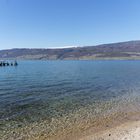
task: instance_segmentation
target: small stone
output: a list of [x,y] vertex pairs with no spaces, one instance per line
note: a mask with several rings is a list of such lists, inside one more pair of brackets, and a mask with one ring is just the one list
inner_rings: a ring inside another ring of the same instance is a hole
[[18,127],[21,127],[23,125],[19,124],[18,123]]
[[111,134],[108,135],[111,136]]
[[44,136],[44,134],[41,134],[41,136]]

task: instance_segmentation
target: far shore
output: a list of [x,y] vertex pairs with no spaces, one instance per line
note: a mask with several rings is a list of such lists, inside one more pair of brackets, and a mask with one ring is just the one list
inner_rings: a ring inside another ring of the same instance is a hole
[[80,58],[71,58],[57,59],[53,59],[39,58],[34,58],[30,57],[26,58],[27,57],[23,58],[21,57],[18,57],[14,58],[0,58],[0,60],[12,60],[25,61],[29,61],[27,60],[32,61],[77,61],[75,60],[80,61],[80,60],[83,61],[99,61],[97,60],[102,61],[111,60],[109,61],[114,60],[140,60],[140,57],[94,57],[88,58],[84,57]]

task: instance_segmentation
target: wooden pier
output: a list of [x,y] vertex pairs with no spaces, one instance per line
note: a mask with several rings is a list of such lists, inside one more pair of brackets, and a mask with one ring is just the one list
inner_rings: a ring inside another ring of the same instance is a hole
[[0,67],[11,66],[17,66],[18,65],[17,61],[12,62],[4,61],[0,61]]

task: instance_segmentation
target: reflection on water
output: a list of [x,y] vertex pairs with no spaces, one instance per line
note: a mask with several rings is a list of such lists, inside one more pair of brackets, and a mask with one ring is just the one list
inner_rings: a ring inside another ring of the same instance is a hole
[[[104,115],[108,113],[112,113],[113,111],[120,110],[126,107],[129,109],[135,110],[139,107],[140,79],[140,61],[20,61],[18,67],[4,67],[0,68],[0,131],[2,134],[6,130],[16,129],[20,127],[23,127],[44,121],[46,121],[48,126],[53,121],[58,119],[68,117],[66,118],[77,119],[75,114],[79,114],[77,116],[78,118],[80,114],[80,118],[89,119],[88,116],[92,119],[99,115]],[[61,126],[56,126],[58,129]]]

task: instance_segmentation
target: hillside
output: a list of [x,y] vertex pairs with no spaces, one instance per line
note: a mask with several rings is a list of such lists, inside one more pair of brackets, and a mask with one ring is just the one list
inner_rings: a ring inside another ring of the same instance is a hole
[[73,48],[54,49],[20,49],[2,50],[0,52],[0,59],[34,59],[38,60],[42,59],[47,60],[76,60],[103,59],[140,59],[140,41],[131,41],[127,42],[122,42],[118,43],[106,44],[94,46],[77,47]]

